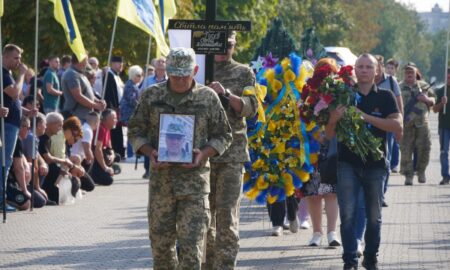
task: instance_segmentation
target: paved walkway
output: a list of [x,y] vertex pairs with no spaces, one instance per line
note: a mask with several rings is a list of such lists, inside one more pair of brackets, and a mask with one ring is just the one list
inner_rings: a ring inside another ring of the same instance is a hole
[[[52,207],[10,214],[6,224],[0,224],[0,269],[151,269],[152,262],[147,229],[146,209],[147,201],[147,181],[140,178],[143,172],[142,164],[136,172],[133,164],[125,164],[123,172],[111,187],[98,187],[74,205]],[[440,187],[439,156],[436,123],[436,117],[432,116],[433,140],[431,163],[427,172],[428,183],[419,185],[415,179],[414,187],[404,186],[402,176],[393,175],[387,196],[388,208],[383,209],[382,243],[380,253],[381,269],[450,269],[450,186]],[[244,199],[241,209],[241,246],[237,269],[343,269],[340,257],[341,249],[330,249],[326,246],[312,248],[305,246],[312,233],[311,229],[294,234],[285,231],[282,237],[269,237],[271,227],[264,207]]]

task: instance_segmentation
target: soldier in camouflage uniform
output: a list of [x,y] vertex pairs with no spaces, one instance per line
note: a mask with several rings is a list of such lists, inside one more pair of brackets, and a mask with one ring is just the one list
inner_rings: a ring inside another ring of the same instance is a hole
[[[149,231],[153,256],[154,269],[200,269],[203,249],[203,243],[210,219],[208,195],[210,191],[209,179],[210,169],[208,158],[223,153],[229,146],[232,140],[231,129],[224,110],[217,95],[208,87],[197,84],[193,78],[199,68],[195,63],[195,54],[192,49],[180,48],[175,48],[170,51],[167,61],[167,73],[169,77],[169,81],[149,87],[143,92],[136,110],[129,122],[129,135],[134,149],[150,157],[151,163],[149,191],[149,205],[148,209]],[[195,115],[193,151],[194,157],[193,163],[181,164],[158,162],[158,142],[160,113],[171,113]],[[175,244],[177,240],[179,244],[180,254],[177,258]]]
[[428,84],[423,81],[418,81],[416,77],[417,73],[417,68],[414,63],[408,62],[404,68],[404,80],[400,84],[401,92],[404,103],[404,129],[403,140],[401,143],[401,170],[405,177],[405,185],[412,185],[414,172],[412,156],[415,148],[417,149],[417,165],[418,179],[419,183],[426,183],[425,171],[429,161],[431,146],[430,132],[428,124],[429,109],[434,105],[435,101],[434,93]]
[[206,258],[204,269],[218,269],[223,270],[234,269],[239,248],[239,211],[243,177],[243,163],[250,160],[247,147],[246,124],[245,117],[253,117],[256,113],[258,105],[254,90],[255,82],[255,76],[250,68],[233,60],[232,55],[236,42],[235,37],[236,33],[232,32],[229,37],[227,55],[215,55],[214,81],[209,85],[221,98],[224,102],[228,119],[233,130],[233,141],[229,149],[222,156],[211,158],[211,192],[209,196],[211,211],[211,224],[208,230]]

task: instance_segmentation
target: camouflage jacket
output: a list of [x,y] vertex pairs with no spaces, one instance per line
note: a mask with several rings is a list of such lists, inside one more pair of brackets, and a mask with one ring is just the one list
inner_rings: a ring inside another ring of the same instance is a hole
[[426,104],[417,100],[412,107],[408,108],[408,104],[412,104],[412,99],[416,99],[421,92],[429,97],[436,97],[433,91],[426,82],[422,81],[417,81],[417,83],[411,87],[406,85],[404,81],[402,81],[399,86],[400,86],[404,109],[404,120],[405,126],[413,126],[420,127],[424,125],[428,124],[429,108]]
[[212,162],[245,162],[250,160],[247,145],[247,129],[245,117],[254,117],[257,111],[258,103],[254,92],[255,82],[255,76],[253,72],[249,67],[232,60],[228,62],[215,63],[214,76],[214,80],[219,82],[226,88],[230,90],[233,94],[241,97],[243,106],[241,113],[236,113],[229,105],[226,109],[226,113],[232,129],[233,135],[233,142],[226,152],[222,155],[211,159]]
[[[201,149],[202,147],[209,146],[213,147],[219,154],[223,154],[230,144],[232,140],[231,129],[222,106],[218,97],[213,90],[203,85],[195,84],[189,94],[182,98],[178,105],[168,91],[168,82],[164,82],[153,86],[147,89],[142,93],[138,106],[129,121],[128,130],[128,135],[131,141],[133,147],[136,151],[141,148],[144,144],[149,144],[153,149],[158,149],[159,125],[159,118],[161,113],[189,114],[195,116],[193,147]],[[155,170],[151,169],[150,177],[150,181],[154,181],[164,185],[168,182],[172,183],[172,188],[175,195],[181,196],[185,195],[206,194],[210,192],[209,179],[210,166],[208,161],[203,167],[192,169],[186,169],[174,164],[170,168],[166,169]]]

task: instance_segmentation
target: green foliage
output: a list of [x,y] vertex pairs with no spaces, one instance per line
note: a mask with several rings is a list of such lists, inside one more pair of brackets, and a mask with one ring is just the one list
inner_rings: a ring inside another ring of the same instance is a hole
[[296,44],[290,34],[286,30],[283,25],[282,21],[279,19],[275,19],[263,40],[253,56],[253,60],[256,60],[258,56],[265,56],[270,53],[272,53],[273,57],[281,59],[288,56],[292,52],[297,52]]

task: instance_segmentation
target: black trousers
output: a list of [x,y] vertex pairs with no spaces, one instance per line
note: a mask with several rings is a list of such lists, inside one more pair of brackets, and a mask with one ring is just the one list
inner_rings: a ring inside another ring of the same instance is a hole
[[122,126],[120,123],[117,123],[116,127],[110,131],[111,137],[111,141],[112,147],[115,153],[118,153],[120,156],[125,158],[126,156],[126,150],[123,145],[124,145],[123,135]]
[[103,170],[96,160],[95,160],[92,168],[91,175],[92,179],[96,184],[103,185],[111,185],[113,182],[113,178],[108,173]]
[[58,204],[59,204],[59,189],[55,184],[60,174],[61,170],[59,166],[56,165],[58,164],[53,163],[49,165],[49,170],[47,176],[46,176],[42,185],[42,189],[47,193],[48,197],[48,199],[54,201]]
[[89,174],[88,172],[90,167],[91,166],[85,163],[83,161],[82,164],[81,164],[85,170],[86,174],[82,177],[80,177],[81,187],[80,187],[81,189],[89,192],[95,189],[95,183],[92,178]]
[[298,203],[297,199],[294,194],[293,196],[287,197],[285,201],[276,202],[272,204],[267,204],[267,207],[269,214],[270,219],[272,223],[272,226],[283,226],[284,222],[284,219],[286,215],[286,210],[287,212],[288,220],[293,222],[296,218],[298,209]]

